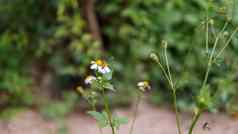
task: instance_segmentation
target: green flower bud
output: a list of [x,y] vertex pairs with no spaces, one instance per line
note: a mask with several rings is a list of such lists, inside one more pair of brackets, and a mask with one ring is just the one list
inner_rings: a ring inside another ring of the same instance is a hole
[[159,62],[159,58],[158,57],[155,53],[151,53],[150,56],[150,58],[156,62]]

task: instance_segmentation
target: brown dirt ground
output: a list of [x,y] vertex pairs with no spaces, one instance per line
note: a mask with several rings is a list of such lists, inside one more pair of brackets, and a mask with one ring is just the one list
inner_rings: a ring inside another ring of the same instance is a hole
[[[143,103],[140,107],[133,134],[177,134],[176,130],[175,117],[174,113],[167,109],[163,108],[155,107],[145,103]],[[58,134],[57,129],[57,122],[51,121],[47,121],[42,118],[39,113],[30,110],[18,114],[16,117],[9,121],[0,120],[0,134]],[[200,120],[195,130],[194,134],[238,134],[238,120],[233,119],[225,115],[221,114],[213,114],[205,113]],[[99,134],[98,129],[94,120],[86,115],[82,113],[73,113],[66,118],[66,126],[68,129],[68,134]],[[127,116],[130,120],[132,117],[132,109],[116,109],[115,113],[122,116]],[[182,116],[183,124],[183,130],[186,134],[189,126],[190,119],[190,115],[186,115],[185,112]],[[124,125],[118,130],[118,134],[128,134],[130,122],[128,125]],[[208,122],[210,129],[203,129],[202,127],[205,122]],[[108,128],[103,129],[104,134],[110,134],[110,129]]]

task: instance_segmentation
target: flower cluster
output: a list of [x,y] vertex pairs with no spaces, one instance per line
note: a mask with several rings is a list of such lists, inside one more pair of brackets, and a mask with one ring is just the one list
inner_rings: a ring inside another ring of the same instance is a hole
[[112,72],[111,71],[111,70],[108,65],[105,61],[98,59],[100,60],[92,61],[91,60],[91,64],[90,68],[93,70],[98,71],[98,72],[104,74]]
[[137,86],[139,89],[140,90],[143,92],[149,91],[151,88],[151,87],[148,81],[142,81],[140,82],[139,83],[138,81]]
[[107,63],[103,60],[94,60],[96,61],[91,61],[90,68],[93,72],[91,73],[94,75],[88,75],[84,80],[85,85],[87,85],[86,89],[80,86],[77,87],[76,91],[81,95],[88,101],[90,105],[95,105],[98,101],[101,94],[102,96],[102,91],[104,90],[108,90],[115,91],[114,88],[115,87],[111,84],[112,74],[113,72]]
[[104,78],[108,80],[110,80],[111,75],[112,71],[106,61],[98,59],[99,60],[91,61],[90,69],[94,71],[95,71],[96,76],[90,75],[85,78],[84,83],[87,85],[91,85],[94,81],[98,80],[102,80],[100,79]]

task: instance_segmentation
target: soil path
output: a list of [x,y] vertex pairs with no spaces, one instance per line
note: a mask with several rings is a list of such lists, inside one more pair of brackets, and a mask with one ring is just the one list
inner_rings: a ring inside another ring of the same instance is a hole
[[[169,110],[152,106],[147,104],[142,104],[139,109],[138,117],[136,121],[133,134],[177,134],[176,131],[175,117],[174,113]],[[0,120],[0,134],[60,134],[57,130],[57,122],[47,121],[42,118],[39,113],[31,111],[25,111],[25,112],[18,114],[13,120],[7,121]],[[232,119],[230,117],[220,114],[211,114],[205,113],[202,117],[197,126],[195,130],[194,134],[238,134],[238,120]],[[85,115],[81,113],[75,113],[66,118],[66,126],[68,129],[68,134],[99,134],[98,129],[95,122],[92,118]],[[131,121],[132,117],[132,109],[116,109],[115,113],[122,116],[127,116]],[[189,115],[183,114],[182,121],[183,119],[183,129],[185,133],[188,128],[190,117]],[[119,129],[118,134],[128,134],[130,122],[128,125],[123,126]],[[104,134],[111,134],[110,129],[106,128],[107,129],[103,129]],[[202,127],[205,122],[209,123],[209,128],[203,129]]]

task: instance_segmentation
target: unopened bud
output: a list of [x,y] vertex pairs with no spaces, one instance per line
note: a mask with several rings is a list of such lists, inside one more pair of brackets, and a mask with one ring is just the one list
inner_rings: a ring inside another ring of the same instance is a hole
[[211,25],[214,25],[214,20],[212,19],[210,19],[209,22]]
[[229,23],[232,19],[232,17],[231,16],[227,16],[227,18],[226,18]]
[[196,108],[193,108],[193,112],[196,116],[199,112],[199,111],[198,107],[194,107]]
[[79,93],[83,95],[85,93],[82,87],[80,86],[79,85],[76,89]]
[[166,48],[167,48],[168,44],[167,41],[163,40],[162,43],[163,47]]
[[150,56],[150,58],[156,62],[159,62],[159,58],[158,57],[155,53],[151,53]]
[[229,32],[225,31],[223,34],[224,37],[227,37],[229,34]]

